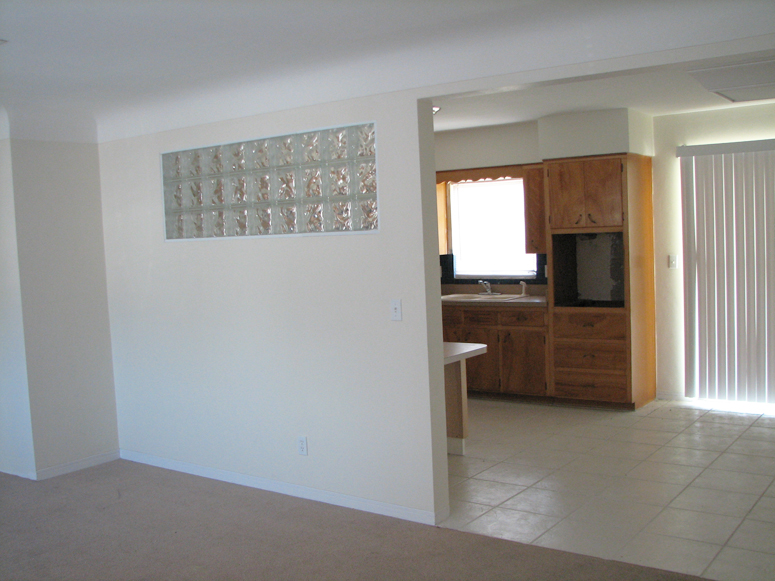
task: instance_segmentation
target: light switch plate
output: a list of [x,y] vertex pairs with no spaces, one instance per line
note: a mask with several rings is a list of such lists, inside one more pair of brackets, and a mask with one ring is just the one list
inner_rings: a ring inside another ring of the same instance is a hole
[[402,303],[400,299],[392,299],[390,305],[390,309],[391,317],[390,317],[392,321],[402,321]]
[[671,255],[673,254],[669,255],[668,256],[668,268],[671,269],[677,269],[677,255]]

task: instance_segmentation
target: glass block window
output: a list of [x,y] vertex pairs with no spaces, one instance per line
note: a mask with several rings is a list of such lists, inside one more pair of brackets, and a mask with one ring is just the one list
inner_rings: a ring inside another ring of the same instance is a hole
[[343,127],[162,154],[163,182],[167,239],[174,239],[301,234],[378,230],[378,216],[375,133],[374,123]]

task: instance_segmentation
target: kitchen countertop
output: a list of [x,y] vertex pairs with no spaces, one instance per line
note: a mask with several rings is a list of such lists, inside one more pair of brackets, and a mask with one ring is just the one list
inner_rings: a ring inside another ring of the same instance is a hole
[[487,344],[472,343],[444,342],[444,363],[445,365],[466,359],[478,355],[486,353],[487,349]]
[[514,307],[546,307],[547,301],[545,296],[533,296],[519,297],[516,295],[485,295],[463,294],[454,294],[442,296],[442,303],[472,306],[492,306],[497,305],[511,308]]

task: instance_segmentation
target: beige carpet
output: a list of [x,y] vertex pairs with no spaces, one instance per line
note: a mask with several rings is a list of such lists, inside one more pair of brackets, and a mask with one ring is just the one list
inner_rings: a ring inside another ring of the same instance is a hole
[[699,578],[418,524],[230,484],[121,460],[38,483],[0,473],[0,580],[167,580],[190,579],[213,580],[487,580],[595,580],[686,580]]

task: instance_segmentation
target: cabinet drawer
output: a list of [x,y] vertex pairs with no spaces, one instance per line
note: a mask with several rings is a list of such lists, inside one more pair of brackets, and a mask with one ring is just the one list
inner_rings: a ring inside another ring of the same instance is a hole
[[626,340],[626,313],[554,313],[554,336],[558,338],[579,339],[601,339]]
[[444,307],[442,310],[442,322],[444,326],[461,326],[463,321],[463,311],[458,308],[451,308]]
[[625,371],[627,367],[627,358],[626,345],[622,343],[584,342],[567,342],[557,341],[554,347],[554,367],[561,368],[604,369]]
[[594,372],[577,370],[556,370],[555,375],[555,396],[576,399],[612,402],[627,402],[627,380],[625,374],[603,374]]
[[498,326],[498,315],[497,311],[474,309],[469,309],[464,311],[464,320],[465,324]]
[[541,310],[526,309],[520,308],[512,308],[512,310],[499,313],[499,318],[501,326],[528,326],[543,327],[545,324],[545,311]]

